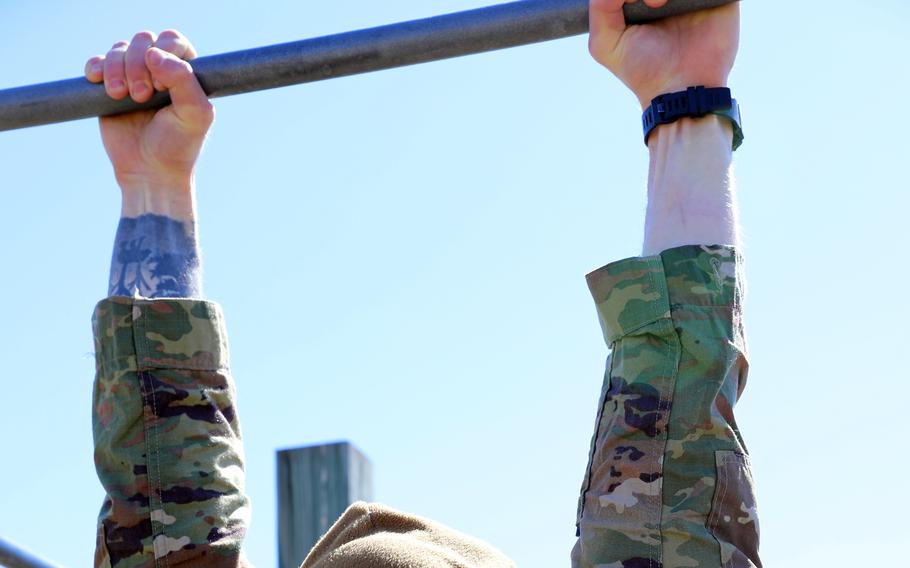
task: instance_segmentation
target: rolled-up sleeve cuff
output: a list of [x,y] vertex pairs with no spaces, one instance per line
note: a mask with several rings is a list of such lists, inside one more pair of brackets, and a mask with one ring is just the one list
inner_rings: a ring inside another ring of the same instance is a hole
[[662,318],[670,318],[673,306],[682,305],[709,308],[738,306],[742,295],[741,280],[738,276],[742,262],[736,250],[730,246],[687,245],[663,251],[660,255],[624,259],[605,266],[587,275],[587,282],[596,305],[605,339],[610,346],[624,336]]
[[205,371],[220,371],[229,369],[229,353],[223,315],[219,306],[213,302],[191,299],[143,299],[123,297],[110,297],[98,303],[93,316],[97,361],[106,373],[121,371],[132,372],[153,369],[179,369]]

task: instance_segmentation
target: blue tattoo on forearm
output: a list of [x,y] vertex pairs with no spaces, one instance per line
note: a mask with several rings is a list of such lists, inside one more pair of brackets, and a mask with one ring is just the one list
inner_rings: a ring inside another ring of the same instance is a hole
[[184,223],[162,215],[147,214],[136,218],[121,218],[117,231],[111,267],[109,296],[137,296],[149,298],[164,297],[201,297],[201,271],[198,246],[191,223]]

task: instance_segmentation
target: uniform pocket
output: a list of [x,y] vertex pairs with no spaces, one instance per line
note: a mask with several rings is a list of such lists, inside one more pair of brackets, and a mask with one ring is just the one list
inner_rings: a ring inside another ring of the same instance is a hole
[[720,544],[721,563],[724,568],[762,568],[758,554],[759,542],[759,529],[754,485],[749,458],[745,455],[734,451],[716,451],[717,482],[707,523],[707,527]]

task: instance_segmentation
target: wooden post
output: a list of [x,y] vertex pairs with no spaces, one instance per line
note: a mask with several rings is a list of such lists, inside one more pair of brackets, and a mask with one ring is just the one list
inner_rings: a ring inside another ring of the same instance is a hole
[[278,451],[277,455],[279,568],[298,568],[311,549],[351,503],[359,500],[372,501],[372,467],[367,457],[347,441]]

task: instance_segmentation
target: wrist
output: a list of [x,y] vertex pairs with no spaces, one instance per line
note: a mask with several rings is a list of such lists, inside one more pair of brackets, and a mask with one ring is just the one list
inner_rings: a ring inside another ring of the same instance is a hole
[[724,162],[728,163],[732,161],[732,150],[733,128],[729,120],[714,114],[708,114],[702,117],[684,117],[670,124],[663,124],[655,128],[648,138],[648,148],[652,161],[673,154],[682,155],[686,154],[711,155],[722,157]]
[[147,214],[161,215],[180,221],[195,221],[195,184],[192,175],[184,176],[135,176],[118,174],[116,178],[121,189],[122,199],[121,216],[127,218],[136,217]]

